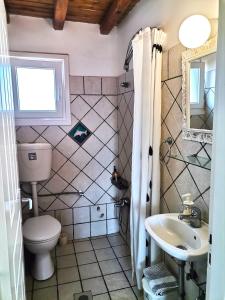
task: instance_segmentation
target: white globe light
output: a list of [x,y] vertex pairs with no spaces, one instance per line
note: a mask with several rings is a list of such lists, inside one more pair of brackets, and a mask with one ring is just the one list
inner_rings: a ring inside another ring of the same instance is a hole
[[211,26],[209,20],[205,17],[201,15],[193,15],[184,20],[181,25],[179,31],[179,39],[180,41],[185,47],[190,48],[197,48],[204,44],[208,39],[210,35],[211,31]]

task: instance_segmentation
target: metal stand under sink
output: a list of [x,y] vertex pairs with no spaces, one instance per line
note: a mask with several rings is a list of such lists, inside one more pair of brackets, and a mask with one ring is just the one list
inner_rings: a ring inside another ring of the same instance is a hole
[[179,287],[179,299],[181,300],[185,300],[185,263],[186,265],[185,261],[177,260],[176,260],[178,265],[179,271],[178,283]]

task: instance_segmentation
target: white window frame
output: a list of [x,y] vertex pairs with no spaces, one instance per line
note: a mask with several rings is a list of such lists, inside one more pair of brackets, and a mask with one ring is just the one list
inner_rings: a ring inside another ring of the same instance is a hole
[[[68,55],[62,54],[52,54],[25,52],[11,52],[10,54],[12,75],[13,92],[14,100],[15,118],[15,122],[17,126],[44,125],[71,125],[70,103],[69,82],[69,62]],[[20,111],[18,108],[18,91],[17,82],[16,67],[18,67],[54,69],[55,73],[55,89],[56,101],[56,111]]]

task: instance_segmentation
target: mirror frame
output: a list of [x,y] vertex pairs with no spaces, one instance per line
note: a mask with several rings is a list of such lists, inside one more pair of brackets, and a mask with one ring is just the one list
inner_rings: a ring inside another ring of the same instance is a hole
[[189,98],[190,90],[189,86],[190,82],[190,61],[208,55],[217,51],[217,36],[212,38],[202,46],[198,48],[185,50],[182,54],[182,104],[183,120],[182,133],[183,139],[200,142],[212,144],[213,134],[212,130],[190,128],[190,111]]

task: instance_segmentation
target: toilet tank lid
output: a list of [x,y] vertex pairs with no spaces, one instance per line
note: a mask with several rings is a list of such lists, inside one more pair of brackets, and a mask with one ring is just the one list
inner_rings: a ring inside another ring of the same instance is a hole
[[49,215],[42,215],[44,216],[33,217],[28,219],[24,222],[23,229],[23,235],[25,239],[35,242],[48,240],[54,237],[61,232],[61,226],[60,222],[56,219]]
[[23,151],[29,150],[27,151],[32,150],[43,150],[50,149],[52,148],[51,144],[47,143],[23,143],[21,144],[17,144],[18,151],[19,150]]

